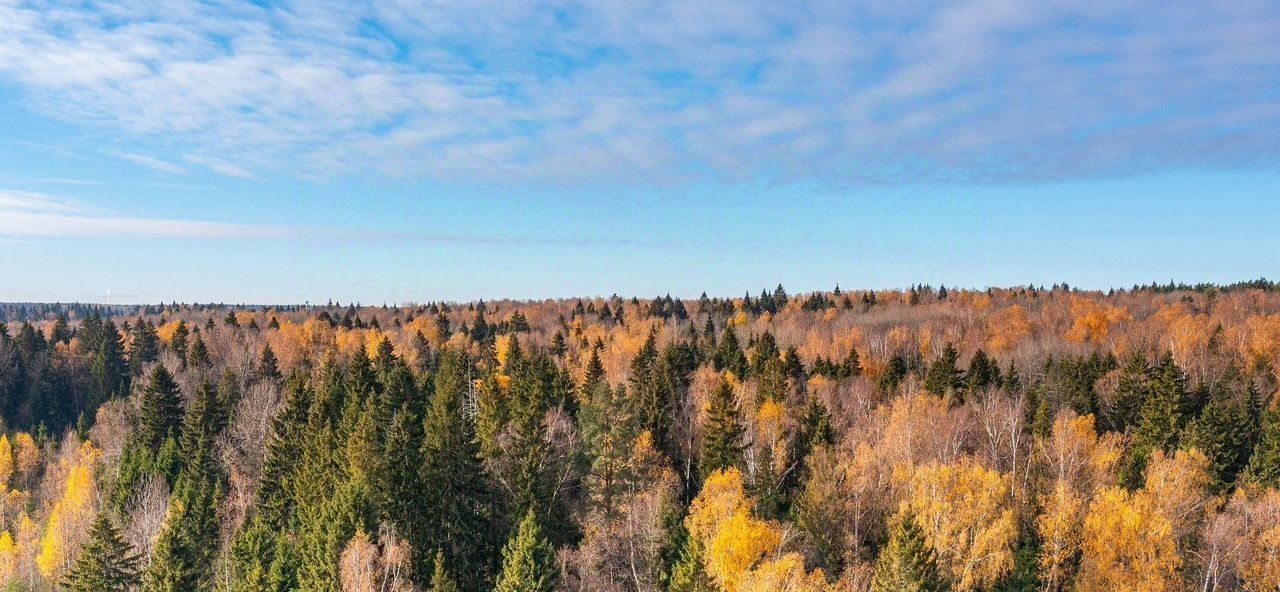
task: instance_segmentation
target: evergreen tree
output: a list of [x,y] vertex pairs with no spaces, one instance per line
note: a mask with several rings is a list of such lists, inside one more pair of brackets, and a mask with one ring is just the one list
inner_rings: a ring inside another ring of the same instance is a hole
[[176,438],[182,421],[183,413],[182,407],[183,398],[178,386],[171,374],[163,364],[157,364],[150,375],[148,384],[143,393],[137,433],[139,445],[151,450],[158,450],[167,438]]
[[170,340],[170,348],[179,358],[183,367],[187,367],[187,355],[189,348],[189,343],[190,331],[184,320],[179,320],[174,330]]
[[703,429],[702,454],[702,463],[701,467],[704,477],[718,471],[741,466],[743,461],[743,453],[746,447],[744,442],[745,428],[742,423],[733,390],[728,380],[722,378],[709,403],[706,423]]
[[50,339],[50,344],[63,343],[69,342],[72,337],[72,333],[69,326],[67,318],[65,314],[59,314],[51,330]]
[[278,360],[269,344],[263,346],[263,349],[256,369],[255,376],[257,379],[267,381],[274,384],[279,384],[283,377],[279,369]]
[[580,396],[583,400],[588,399],[598,384],[603,383],[606,379],[606,373],[603,367],[602,361],[599,355],[599,348],[591,347],[591,354],[584,371],[583,380],[579,390]]
[[715,350],[714,365],[716,370],[728,370],[740,379],[746,378],[749,371],[749,366],[747,358],[743,352],[734,329],[730,326],[726,326],[723,332],[719,343]]
[[530,508],[503,550],[502,568],[493,592],[552,592],[558,579],[553,547],[543,536],[534,513]]
[[1171,354],[1166,353],[1157,367],[1150,391],[1141,408],[1137,428],[1129,455],[1122,469],[1121,480],[1128,488],[1135,489],[1142,486],[1146,465],[1152,453],[1156,450],[1171,451],[1177,447],[1184,423],[1182,408],[1186,399],[1185,376],[1173,360]]
[[480,459],[472,422],[465,416],[464,403],[467,388],[465,362],[456,352],[444,351],[441,357],[441,366],[436,375],[435,390],[423,429],[424,436],[420,454],[421,466],[418,481],[422,488],[421,527],[416,530],[418,555],[418,572],[425,575],[431,568],[428,549],[439,549],[443,554],[446,568],[457,577],[465,589],[480,589],[491,572],[490,551],[493,547],[492,502]]
[[1135,353],[1126,359],[1120,370],[1116,387],[1116,392],[1110,411],[1107,415],[1111,430],[1123,432],[1138,422],[1141,409],[1150,392],[1151,369],[1146,359],[1141,354]]
[[183,429],[183,465],[176,481],[170,511],[144,576],[143,592],[180,592],[211,589],[214,582],[214,564],[218,546],[220,522],[217,511],[223,489],[221,472],[214,447],[219,427],[214,389],[207,385],[200,389],[185,419]]
[[1211,388],[1208,402],[1199,416],[1186,427],[1186,446],[1198,449],[1209,458],[1213,491],[1222,492],[1232,485],[1248,463],[1258,434],[1258,427],[1248,407],[1253,398],[1253,392],[1233,392],[1232,387],[1241,388],[1238,374],[1234,373]]
[[1280,407],[1273,407],[1267,410],[1263,422],[1262,433],[1250,459],[1246,478],[1262,487],[1280,487]]
[[968,370],[965,374],[966,387],[970,396],[974,395],[991,386],[1000,384],[1001,376],[998,364],[981,349],[978,349],[971,358]]
[[129,592],[139,583],[138,568],[140,557],[135,554],[133,548],[124,538],[106,510],[99,513],[91,528],[88,541],[84,544],[72,569],[63,581],[63,585],[73,592]]
[[933,592],[947,589],[939,572],[935,551],[928,543],[922,531],[911,514],[905,512],[894,524],[887,543],[877,559],[871,587],[872,592]]
[[841,365],[841,373],[843,377],[854,377],[862,375],[863,369],[860,360],[859,354],[856,348],[851,347],[849,352]]
[[698,539],[690,534],[682,527],[680,533],[679,555],[672,566],[668,581],[667,592],[716,592],[718,588],[706,572],[702,560],[702,550]]
[[191,343],[187,353],[186,360],[187,365],[192,368],[200,369],[208,367],[210,363],[209,353],[206,345],[201,335],[197,333]]
[[563,358],[563,357],[567,351],[567,343],[563,331],[557,330],[552,339],[552,342],[550,348],[551,353],[558,358]]
[[124,349],[119,332],[112,321],[106,320],[100,326],[92,337],[98,343],[90,371],[92,399],[89,406],[93,410],[100,404],[116,396],[127,394],[129,390],[130,378],[129,368],[124,358]]
[[435,555],[430,587],[428,592],[461,592],[461,588],[448,572],[446,568],[443,554],[440,550]]
[[303,444],[309,412],[312,406],[313,394],[301,377],[293,377],[286,386],[284,405],[272,421],[272,433],[266,446],[258,497],[259,511],[267,523],[276,528],[284,528],[286,519],[292,514],[293,500],[288,492],[287,484],[301,461]]
[[137,376],[141,375],[144,365],[157,361],[159,353],[159,341],[153,324],[148,320],[140,318],[135,324],[132,334],[132,341],[129,356],[129,363],[132,375]]
[[624,387],[611,388],[607,383],[599,383],[584,407],[580,415],[583,437],[590,460],[590,469],[587,480],[590,496],[607,521],[615,518],[614,500],[627,489],[631,476],[628,463],[636,435],[635,417]]
[[923,386],[925,390],[936,395],[941,396],[956,392],[963,386],[963,373],[957,368],[958,352],[951,343],[947,343],[940,357],[931,364],[926,374]]

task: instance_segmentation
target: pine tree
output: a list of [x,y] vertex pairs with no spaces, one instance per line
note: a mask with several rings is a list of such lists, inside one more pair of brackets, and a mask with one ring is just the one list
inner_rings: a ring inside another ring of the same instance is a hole
[[182,406],[183,398],[178,386],[171,374],[163,364],[158,364],[153,369],[147,386],[143,393],[137,433],[140,445],[152,450],[158,450],[167,438],[177,437],[183,414]]
[[140,558],[123,536],[110,517],[106,510],[99,513],[91,528],[88,540],[83,546],[73,568],[62,584],[73,592],[126,592],[133,589],[139,582],[138,569]]
[[741,466],[743,461],[745,427],[742,424],[732,387],[727,379],[722,379],[709,403],[707,419],[703,431],[701,472],[706,476],[718,471]]
[[937,565],[936,553],[926,540],[922,531],[911,514],[905,512],[897,521],[892,530],[888,541],[877,559],[871,587],[872,592],[929,592],[946,590]]
[[503,551],[502,569],[493,592],[552,592],[558,579],[558,573],[554,556],[554,550],[550,543],[543,537],[534,512],[531,508],[525,515],[518,528],[509,540]]

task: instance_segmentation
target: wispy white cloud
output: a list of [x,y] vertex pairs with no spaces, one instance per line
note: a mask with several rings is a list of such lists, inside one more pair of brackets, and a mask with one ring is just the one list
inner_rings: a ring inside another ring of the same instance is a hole
[[298,239],[325,241],[391,241],[415,243],[563,246],[642,246],[634,241],[606,238],[583,237],[547,238],[528,236],[479,235],[424,231],[369,228],[343,228],[233,223],[198,220],[129,216],[100,210],[79,202],[41,193],[0,189],[0,243],[29,243],[32,237],[66,237],[87,238],[255,240]]
[[252,225],[193,220],[123,216],[95,210],[82,204],[35,192],[0,190],[0,237],[115,237],[140,238],[251,239],[287,238],[304,234],[305,230],[284,226]]
[[120,151],[111,151],[112,155],[132,163],[161,172],[176,175],[185,175],[190,171],[182,166],[149,155]]
[[191,163],[201,165],[212,171],[226,176],[244,179],[255,179],[256,177],[253,173],[240,166],[219,158],[191,155],[187,155],[186,160]]
[[1280,8],[1268,0],[1240,0],[1224,5],[1190,1],[962,0],[949,2],[804,0],[782,3],[752,0],[657,1],[491,0],[461,4],[395,0],[361,3],[316,0],[272,5],[133,0],[104,4],[42,0],[0,1],[0,76],[17,82],[33,109],[86,126],[122,132],[121,149],[139,164],[162,170],[176,160],[229,176],[250,178],[280,171],[307,177],[350,173],[502,179],[669,181],[678,178],[781,176],[832,181],[926,179],[996,180],[1087,176],[1181,166],[1271,166],[1280,160]]

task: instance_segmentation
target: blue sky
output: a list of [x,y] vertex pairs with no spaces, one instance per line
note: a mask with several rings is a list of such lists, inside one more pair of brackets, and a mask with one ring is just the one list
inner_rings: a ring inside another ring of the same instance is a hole
[[1280,2],[1247,0],[1226,2],[917,0],[489,2],[58,2],[0,1],[0,300],[104,300],[109,289],[114,301],[362,302],[622,294],[733,295],[782,282],[792,290],[904,286],[917,281],[976,287],[1066,281],[1088,288],[1157,280],[1226,281],[1280,273]]

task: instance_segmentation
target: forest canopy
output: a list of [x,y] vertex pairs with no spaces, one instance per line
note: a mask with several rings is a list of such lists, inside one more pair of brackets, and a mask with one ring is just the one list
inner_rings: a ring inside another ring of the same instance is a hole
[[0,590],[732,592],[1175,590],[1274,592],[1280,584],[1280,291],[1273,282],[1258,280],[1229,285],[1152,284],[1103,293],[1061,285],[972,290],[916,285],[906,290],[787,292],[782,286],[737,298],[599,298],[366,306],[347,304],[268,306],[175,303],[145,306],[15,303],[0,308]]

